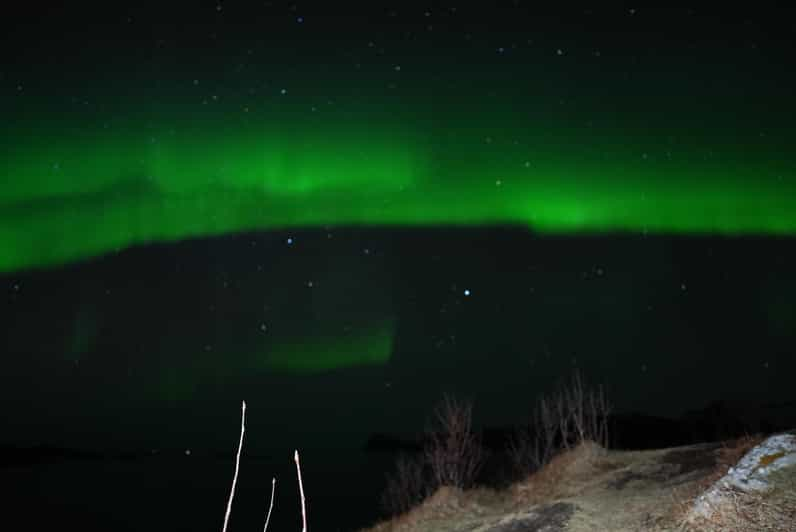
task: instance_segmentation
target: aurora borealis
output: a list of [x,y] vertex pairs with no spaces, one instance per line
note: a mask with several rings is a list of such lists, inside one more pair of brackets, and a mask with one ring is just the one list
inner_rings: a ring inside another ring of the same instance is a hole
[[[391,61],[372,39],[355,45],[342,41],[340,47],[360,59],[350,66],[316,53],[308,63],[261,70],[273,51],[239,37],[224,46],[245,55],[236,69],[220,68],[219,58],[206,60],[173,44],[182,64],[176,71],[169,53],[153,53],[155,78],[142,80],[119,73],[100,82],[76,75],[70,94],[48,91],[51,81],[32,71],[30,83],[6,87],[8,120],[2,124],[5,180],[1,191],[2,271],[55,266],[142,244],[260,230],[329,226],[520,225],[542,233],[762,234],[790,235],[796,232],[789,96],[783,84],[787,68],[757,74],[786,51],[768,50],[764,59],[754,58],[754,48],[739,48],[735,73],[716,60],[703,64],[715,44],[695,47],[693,59],[677,64],[676,57],[690,48],[686,40],[660,52],[654,40],[632,54],[594,36],[594,48],[543,49],[509,32],[504,38],[511,49],[497,48],[487,64],[482,51],[468,68],[442,64],[465,51],[411,56],[423,39],[381,44],[394,50]],[[296,49],[297,57],[311,56],[307,42]],[[455,26],[455,13],[445,14]]]
[[[206,121],[175,118],[147,124],[122,124],[109,131],[100,128],[74,135],[66,128],[42,136],[6,131],[5,139],[16,139],[5,169],[13,179],[4,186],[3,240],[2,267],[5,271],[41,266],[52,266],[108,253],[132,245],[258,230],[324,226],[521,225],[540,232],[706,234],[793,234],[796,229],[791,179],[795,165],[785,152],[772,154],[783,159],[763,163],[758,153],[738,153],[736,145],[720,141],[703,161],[698,154],[700,139],[676,142],[656,132],[639,142],[628,132],[575,131],[556,125],[556,117],[524,127],[520,118],[499,127],[476,124],[500,111],[475,109],[474,127],[493,132],[480,139],[475,133],[445,139],[445,114],[431,131],[364,114],[357,122],[333,116],[278,118],[276,127],[271,116],[221,117]],[[568,144],[557,146],[536,138],[550,134],[549,127]],[[706,137],[715,133],[712,126],[700,133]],[[767,156],[777,147],[761,146]],[[645,152],[644,144],[662,144]]]
[[[515,0],[485,5],[316,5],[288,2],[169,4],[14,6],[0,26],[0,305],[2,349],[0,445],[61,447],[175,456],[197,460],[189,471],[154,472],[136,461],[125,474],[130,486],[191,484],[198,502],[163,510],[158,494],[136,505],[144,522],[149,508],[199,529],[222,511],[228,463],[212,462],[235,447],[240,400],[247,400],[247,448],[254,462],[245,464],[239,530],[262,526],[259,499],[272,474],[289,475],[278,460],[300,446],[314,516],[330,525],[312,528],[347,530],[373,520],[383,471],[359,454],[370,434],[419,432],[433,402],[446,390],[473,398],[478,426],[515,424],[529,401],[574,367],[605,384],[619,410],[674,417],[718,399],[749,405],[791,405],[796,341],[796,89],[793,9],[553,8]],[[20,506],[49,507],[62,524],[94,514],[79,504],[97,494],[89,481],[58,496],[47,485],[70,482],[35,469],[18,471]],[[108,500],[97,530],[152,529],[119,520],[132,513],[124,501]],[[294,527],[292,507],[276,517],[277,530]],[[108,480],[98,469],[85,475],[123,490],[124,480]],[[344,490],[334,483],[343,476],[359,487]]]
[[[3,269],[7,271],[40,266],[52,266],[140,244],[258,230],[324,226],[521,225],[540,232],[606,233],[761,234],[791,235],[796,231],[795,191],[786,176],[794,171],[793,160],[764,165],[738,156],[735,145],[719,145],[712,161],[696,161],[691,146],[673,156],[670,146],[648,153],[634,146],[624,147],[624,139],[571,139],[572,144],[589,146],[586,154],[570,154],[567,147],[537,146],[527,137],[541,134],[544,126],[534,125],[530,135],[517,124],[491,138],[442,142],[431,146],[410,132],[402,133],[400,124],[382,123],[338,126],[334,117],[283,128],[271,126],[268,118],[251,117],[254,124],[240,124],[222,119],[207,122],[201,130],[179,121],[135,127],[119,126],[130,133],[116,137],[113,132],[90,131],[84,139],[72,141],[68,130],[51,132],[62,141],[46,137],[14,146],[5,170],[13,177],[4,188]],[[5,138],[30,138],[9,130]]]

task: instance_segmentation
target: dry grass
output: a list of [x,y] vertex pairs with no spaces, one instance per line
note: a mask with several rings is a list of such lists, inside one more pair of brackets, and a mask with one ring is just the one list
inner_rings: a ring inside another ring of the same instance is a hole
[[[607,451],[608,419],[611,408],[601,389],[589,390],[576,372],[573,379],[539,400],[531,417],[529,429],[516,435],[509,449],[510,457],[525,478],[503,491],[477,488],[464,491],[472,483],[481,461],[478,439],[472,433],[470,403],[459,403],[448,397],[436,411],[438,425],[418,463],[399,462],[396,475],[385,496],[402,513],[367,530],[373,532],[486,530],[500,522],[508,526],[525,526],[531,513],[559,505],[580,509],[566,516],[573,531],[610,530],[625,532],[640,530],[678,530],[682,532],[745,531],[796,532],[796,465],[770,475],[772,489],[764,493],[729,491],[709,518],[700,518],[693,510],[696,501],[766,437],[748,436],[725,442],[719,449],[715,444],[635,453]],[[770,454],[761,460],[774,462],[782,454]],[[633,481],[633,488],[624,487]]]
[[404,512],[367,529],[370,532],[430,531],[441,532],[447,530],[455,530],[456,524],[499,512],[510,510],[510,498],[505,493],[488,488],[478,487],[466,490],[453,486],[440,486],[421,502]]
[[716,456],[716,465],[711,473],[705,476],[698,481],[690,484],[685,489],[675,490],[677,502],[675,515],[672,516],[674,521],[680,523],[685,523],[696,499],[726,474],[730,468],[735,466],[747,452],[764,441],[764,437],[760,435],[746,436],[728,441],[723,443]]
[[796,532],[796,467],[785,468],[772,474],[770,478],[771,490],[763,493],[747,492],[732,488],[728,488],[723,491],[724,498],[716,507],[709,518],[695,517],[691,512],[696,499],[725,475],[731,467],[735,466],[747,452],[764,441],[765,437],[757,435],[743,437],[726,443],[717,453],[718,462],[713,472],[688,488],[688,492],[679,494],[676,519],[682,532],[746,532],[751,531]]
[[717,532],[746,532],[751,531],[796,532],[796,469],[789,472],[785,470],[778,472],[788,476],[775,480],[776,473],[772,475],[772,481],[780,483],[772,491],[764,493],[750,493],[732,489],[726,490],[724,500],[717,505],[710,518],[693,519],[686,522],[681,527],[682,531]]
[[[462,490],[450,487],[439,488],[421,504],[402,515],[368,530],[372,532],[450,532],[464,530],[490,530],[500,523],[508,530],[527,522],[529,515],[542,516],[545,509],[561,504],[579,508],[566,524],[566,529],[581,532],[596,530],[630,531],[732,532],[751,531],[796,532],[796,466],[780,469],[769,477],[772,489],[764,493],[730,492],[709,519],[696,520],[690,512],[696,499],[740,461],[749,450],[763,441],[763,437],[748,437],[727,442],[722,448],[693,446],[680,452],[700,453],[697,458],[717,463],[710,469],[692,469],[671,461],[672,449],[642,452],[608,451],[589,441],[555,455],[546,466],[504,491],[482,489]],[[633,487],[620,480],[632,477]]]
[[494,518],[536,505],[550,503],[560,498],[571,496],[582,490],[598,470],[605,471],[604,457],[607,451],[595,443],[585,442],[571,449],[563,451],[554,457],[547,465],[505,491],[497,491],[485,488],[465,490],[447,486],[440,487],[419,505],[400,515],[369,528],[368,532],[441,531],[453,530],[465,523],[473,523],[490,516]]
[[416,530],[421,530],[430,523],[441,521],[452,520],[461,518],[467,505],[467,495],[461,489],[447,486],[442,486],[420,504],[412,508],[408,511],[376,525],[368,530],[372,532],[394,532]]
[[[484,456],[480,440],[472,428],[472,404],[446,395],[434,411],[434,425],[426,434],[426,445],[419,457],[399,457],[394,473],[388,476],[386,489],[382,497],[382,506],[394,518],[371,530],[402,530],[413,529],[410,523],[418,521],[420,515],[432,519],[446,514],[446,508],[468,504],[473,510],[482,507],[476,494],[495,493],[491,490],[470,490],[484,462]],[[532,410],[528,429],[516,433],[508,450],[518,476],[533,473],[532,480],[517,485],[508,501],[525,502],[537,499],[532,493],[544,494],[547,500],[565,484],[559,476],[572,473],[573,464],[591,461],[608,441],[608,418],[611,408],[601,388],[590,389],[576,370],[569,380],[560,384],[554,392],[540,398]]]
[[602,461],[606,454],[606,450],[597,444],[590,441],[586,441],[571,449],[562,452],[555,456],[541,469],[532,474],[522,481],[511,487],[513,503],[517,505],[524,505],[528,506],[548,503],[558,499],[575,495],[585,486],[594,475],[596,470],[605,470],[606,464]]
[[575,370],[569,380],[558,385],[557,389],[539,398],[531,412],[528,427],[517,432],[512,439],[509,452],[517,472],[522,475],[535,471],[547,464],[560,449],[569,449],[586,441],[593,441],[606,448],[609,440],[608,419],[613,407],[606,397],[602,387],[592,388],[585,383],[579,371]]

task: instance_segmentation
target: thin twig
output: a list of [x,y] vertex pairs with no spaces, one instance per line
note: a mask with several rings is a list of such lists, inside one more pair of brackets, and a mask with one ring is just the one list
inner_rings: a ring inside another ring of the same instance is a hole
[[241,429],[239,445],[236,458],[236,466],[232,484],[231,491],[226,510],[222,532],[226,532],[228,521],[231,511],[231,507],[237,481],[239,469],[240,454],[243,442],[245,427],[245,413],[246,405],[245,401],[242,401],[242,412]]
[[297,449],[294,454],[294,460],[296,464],[298,480],[299,484],[301,500],[302,516],[302,532],[307,532],[306,508],[305,507],[305,498],[302,481],[300,466],[299,454]]
[[275,476],[272,480],[272,487],[270,503],[269,508],[267,515],[263,532],[266,532],[268,527],[273,506],[276,479]]

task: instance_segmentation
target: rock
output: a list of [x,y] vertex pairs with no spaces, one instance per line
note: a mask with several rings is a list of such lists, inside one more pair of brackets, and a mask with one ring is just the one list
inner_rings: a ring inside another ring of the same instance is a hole
[[737,490],[747,493],[768,491],[770,487],[768,479],[772,472],[791,466],[796,465],[796,435],[789,433],[784,433],[769,437],[762,443],[751,450],[732,468],[697,500],[692,509],[692,514],[696,517],[709,518],[713,513],[728,497],[733,490]]

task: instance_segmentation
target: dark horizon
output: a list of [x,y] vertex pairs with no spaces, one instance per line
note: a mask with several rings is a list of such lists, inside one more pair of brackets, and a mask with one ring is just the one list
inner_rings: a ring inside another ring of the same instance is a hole
[[[7,413],[6,421],[21,442],[104,450],[126,443],[143,448],[159,448],[123,421],[126,414],[163,430],[143,431],[157,442],[176,434],[189,434],[224,449],[239,400],[249,400],[252,426],[287,426],[293,440],[318,430],[289,419],[306,417],[328,424],[339,423],[314,405],[317,395],[336,398],[360,415],[364,426],[334,430],[353,444],[363,444],[372,433],[419,433],[440,393],[451,392],[475,402],[475,421],[480,427],[517,424],[537,397],[578,368],[592,382],[604,385],[618,413],[638,413],[675,418],[719,399],[757,404],[792,401],[786,379],[792,364],[787,304],[795,283],[789,279],[795,259],[789,239],[623,235],[550,237],[515,228],[398,230],[342,228],[329,231],[294,231],[281,234],[249,234],[138,248],[59,269],[6,276],[11,313],[5,338],[10,351],[27,354],[7,369],[4,390],[8,403],[25,395],[34,371],[50,402]],[[270,340],[275,353],[302,328],[334,345],[337,328],[345,336],[378,323],[392,315],[389,359],[381,363],[359,354],[339,368],[328,366],[326,351],[303,347],[312,364],[269,369],[273,361],[245,355],[260,334]],[[51,432],[65,419],[71,420],[69,432]],[[731,364],[754,351],[756,363]],[[112,444],[104,448],[94,438],[103,432]],[[676,397],[669,393],[673,379],[682,384]],[[153,285],[157,285],[158,313],[153,312]],[[401,397],[400,416],[390,405]],[[47,413],[31,423],[35,410]]]

